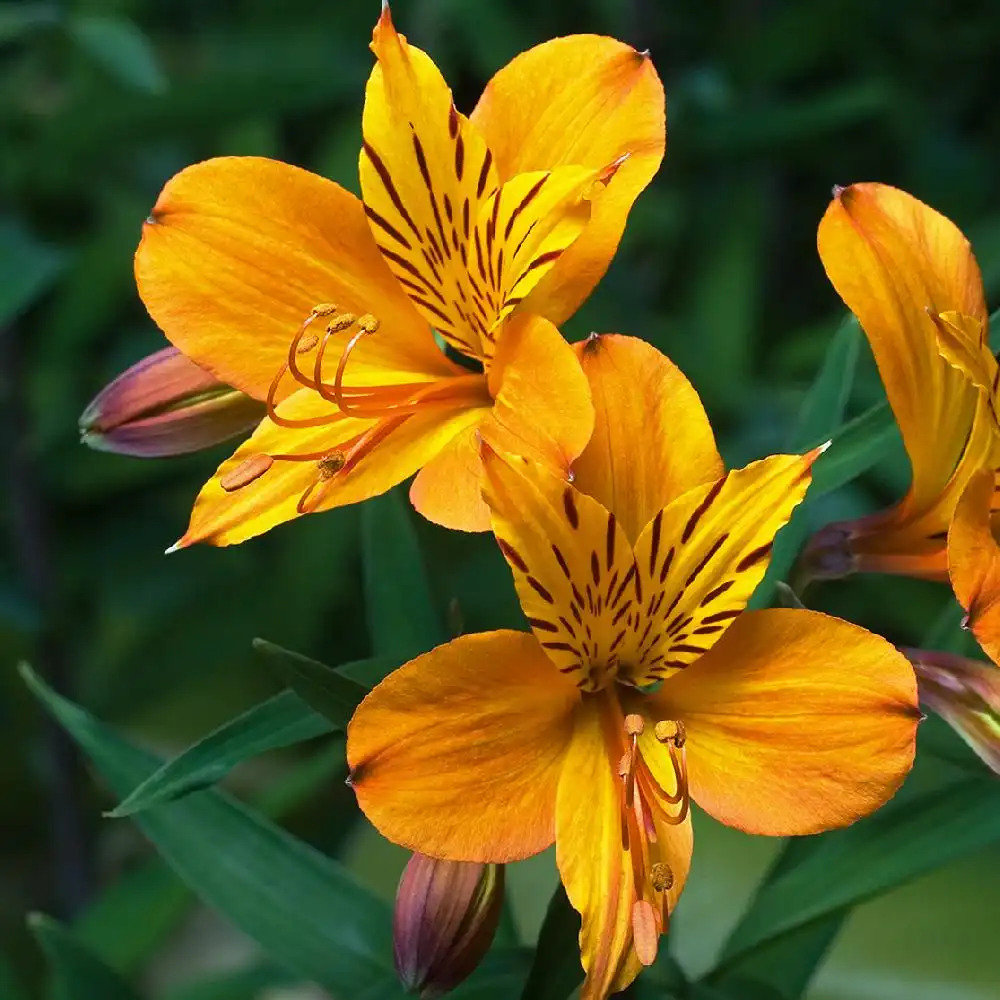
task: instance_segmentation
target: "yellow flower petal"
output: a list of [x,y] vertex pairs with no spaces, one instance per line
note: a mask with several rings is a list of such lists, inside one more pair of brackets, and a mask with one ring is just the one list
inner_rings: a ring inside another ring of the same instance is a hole
[[991,529],[991,516],[994,510],[996,491],[993,472],[987,469],[972,478],[957,505],[948,537],[947,549],[950,578],[956,597],[968,615],[968,624],[980,645],[995,663],[1000,663],[1000,550]]
[[479,435],[496,449],[529,457],[564,475],[568,474],[570,463],[586,445],[593,427],[593,411],[588,384],[573,351],[555,327],[540,317],[516,316],[505,331],[489,373],[490,385],[496,396],[493,406],[478,427],[456,438],[420,471],[409,493],[414,506],[429,519],[448,527],[466,530],[489,530],[490,524],[489,509],[483,501]]
[[519,305],[579,235],[591,216],[590,195],[599,194],[615,166],[610,160],[593,167],[575,165],[522,173],[500,183],[490,151],[476,127],[456,111],[449,88],[431,59],[396,32],[386,6],[374,31],[372,48],[379,60],[368,82],[363,119],[364,146],[360,161],[361,186],[372,232],[387,263],[426,320],[457,349],[472,357],[492,357],[497,325]]
[[[285,420],[323,421],[316,426],[288,428],[265,418],[248,441],[218,469],[215,476],[204,486],[195,503],[189,528],[177,546],[182,547],[202,541],[222,546],[242,542],[300,514],[304,506],[311,512],[347,505],[381,494],[408,477],[442,450],[456,436],[481,421],[489,409],[472,407],[451,410],[431,409],[409,417],[351,469],[338,472],[330,465],[331,477],[324,479],[322,461],[328,455],[336,463],[365,432],[373,433],[378,421],[344,416],[312,390],[302,389],[279,405],[278,415]],[[276,456],[263,471],[240,486],[242,469],[265,456]],[[307,456],[307,460],[293,460],[279,456]]]
[[818,237],[819,252],[828,276],[845,303],[858,317],[870,343],[913,468],[913,481],[908,500],[899,516],[933,507],[963,454],[976,404],[976,393],[963,376],[939,357],[933,316],[953,311],[976,320],[985,331],[987,319],[980,272],[965,236],[949,220],[903,191],[882,184],[857,184],[837,191],[820,225]]
[[[571,745],[567,751],[558,790],[556,846],[559,871],[572,906],[581,914],[580,950],[587,978],[580,996],[597,1000],[626,987],[643,967],[633,947],[633,909],[638,898],[632,855],[622,846],[622,783],[617,771],[617,762],[610,759],[600,714],[599,697],[587,698],[578,712]],[[670,910],[679,897],[688,873],[692,847],[691,816],[675,826],[656,821],[658,855],[667,859],[674,880],[668,896]],[[650,867],[643,866],[641,883],[647,901],[655,896],[647,882]]]
[[603,335],[575,345],[590,386],[596,412],[595,427],[588,447],[574,464],[575,485],[614,512],[632,544],[657,512],[691,488],[717,480],[724,471],[710,424],[698,395],[681,371],[654,347],[634,337]]
[[751,833],[781,836],[810,834],[849,824],[884,804],[896,791],[912,764],[919,713],[914,672],[904,657],[883,639],[849,623],[811,611],[778,609],[745,613],[695,666],[668,679],[652,698],[663,717],[684,722],[691,794],[695,801],[720,821]]
[[772,456],[730,473],[710,484],[694,488],[663,509],[644,530],[636,543],[635,554],[642,594],[647,595],[646,616],[652,627],[640,647],[643,655],[626,665],[632,682],[646,685],[690,664],[720,639],[750,598],[769,564],[774,537],[802,500],[811,480],[811,465],[820,452],[819,448],[802,456],[788,455]]
[[520,55],[492,78],[470,118],[492,148],[500,178],[506,180],[517,174],[565,165],[580,165],[599,168],[629,154],[605,192],[595,202],[594,213],[584,233],[532,293],[529,308],[559,324],[572,315],[602,277],[617,248],[629,212],[635,200],[661,165],[665,144],[664,91],[649,55],[613,39],[592,35],[580,35],[550,40]]
[[561,673],[586,692],[600,689],[613,678],[618,657],[627,658],[634,631],[626,617],[634,594],[636,574],[631,548],[613,513],[543,467],[525,458],[502,456],[484,444],[483,461],[485,474],[484,497],[491,510],[494,534],[512,571],[519,600],[540,644]]
[[442,375],[452,371],[431,334],[387,268],[369,232],[360,201],[333,182],[284,163],[256,157],[229,157],[209,160],[184,169],[166,184],[145,226],[134,264],[139,292],[152,318],[176,346],[219,379],[257,398],[264,398],[273,377],[287,358],[290,342],[316,305],[332,302],[355,315],[375,312],[382,323],[378,337],[369,338],[360,353],[379,366]]
[[507,631],[464,636],[411,661],[377,686],[359,706],[348,728],[347,754],[360,807],[384,836],[411,849],[447,860],[505,862],[528,857],[553,843],[555,832],[556,791],[578,701],[574,687],[551,668],[535,640],[527,634]]

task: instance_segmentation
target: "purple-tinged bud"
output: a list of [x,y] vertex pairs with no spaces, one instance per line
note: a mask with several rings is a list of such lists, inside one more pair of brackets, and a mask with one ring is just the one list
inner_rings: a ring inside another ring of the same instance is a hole
[[415,853],[408,862],[397,891],[394,919],[394,956],[397,973],[408,990],[425,999],[440,996],[452,990],[473,972],[490,947],[498,924],[503,902],[504,869],[502,865],[444,861]]
[[168,347],[142,359],[109,383],[86,408],[79,421],[82,441],[92,448],[139,457],[162,457],[183,454],[205,449],[251,429],[265,414],[264,404],[220,382],[174,347]]
[[949,653],[911,649],[904,649],[916,672],[920,700],[928,708],[940,716],[952,727],[991,770],[1000,775],[1000,666]]

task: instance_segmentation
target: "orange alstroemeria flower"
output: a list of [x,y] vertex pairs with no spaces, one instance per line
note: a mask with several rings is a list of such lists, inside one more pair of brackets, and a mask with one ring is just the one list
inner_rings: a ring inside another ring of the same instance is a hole
[[[221,380],[268,404],[268,417],[201,492],[181,544],[240,542],[302,513],[348,504],[379,494],[420,470],[410,493],[415,506],[432,521],[467,530],[488,529],[475,434],[565,468],[590,438],[592,411],[580,367],[555,327],[573,312],[604,273],[617,247],[630,207],[662,161],[665,139],[663,90],[649,57],[607,37],[583,36],[556,39],[518,56],[491,81],[469,119],[457,111],[446,83],[431,59],[396,32],[385,5],[371,42],[377,61],[367,85],[362,123],[361,200],[331,181],[279,162],[253,157],[219,158],[192,166],[168,181],[147,223],[136,257],[137,287],[150,314],[175,345]],[[448,358],[435,341],[434,331],[458,354],[472,361],[471,369]]]
[[815,576],[837,576],[856,571],[895,573],[942,580],[947,578],[946,535],[955,506],[971,476],[992,461],[994,448],[989,405],[965,372],[955,368],[956,357],[977,358],[987,341],[987,311],[980,272],[967,239],[952,222],[907,193],[883,184],[867,183],[837,189],[818,230],[818,250],[827,275],[846,305],[857,317],[869,341],[911,463],[913,480],[906,496],[893,508],[855,521],[827,526],[812,542],[806,556],[806,571]]
[[989,663],[946,652],[918,649],[904,650],[915,668],[921,701],[947,721],[993,772],[1000,773],[1000,657],[1000,549],[994,536],[991,524],[994,512],[994,473],[987,468],[973,476],[956,507],[948,537],[949,574],[954,592],[966,615],[963,625],[971,630],[982,648],[993,662]]
[[351,780],[362,809],[385,836],[416,851],[451,860],[507,862],[527,857],[555,843],[558,866],[570,900],[582,917],[580,944],[586,978],[584,999],[623,989],[652,960],[688,873],[692,848],[691,799],[724,823],[758,834],[808,834],[850,823],[889,799],[911,766],[918,715],[914,674],[905,658],[882,639],[846,622],[805,610],[743,611],[769,561],[773,537],[805,494],[817,453],[774,456],[725,474],[698,396],[682,374],[652,347],[629,337],[594,337],[578,348],[596,402],[596,430],[570,484],[528,458],[504,456],[485,445],[486,491],[494,532],[510,567],[531,632],[503,631],[463,636],[404,665],[370,692],[347,730]]

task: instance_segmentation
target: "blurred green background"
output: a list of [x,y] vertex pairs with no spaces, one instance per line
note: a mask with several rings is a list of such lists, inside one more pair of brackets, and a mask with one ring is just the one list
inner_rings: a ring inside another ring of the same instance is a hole
[[[0,999],[42,996],[45,960],[25,927],[26,911],[44,911],[71,923],[95,951],[152,997],[264,997],[281,975],[235,980],[230,992],[198,993],[191,983],[228,970],[268,968],[250,941],[193,901],[127,820],[101,819],[113,802],[27,692],[13,667],[26,658],[59,690],[166,757],[281,687],[249,645],[259,635],[336,665],[392,644],[381,589],[393,576],[379,547],[379,517],[400,515],[397,499],[302,520],[238,548],[161,554],[184,530],[190,502],[227,449],[181,459],[142,461],[91,452],[78,443],[77,416],[97,390],[124,367],[163,344],[136,295],[130,264],[141,224],[165,179],[188,163],[217,154],[265,154],[306,166],[356,191],[361,103],[378,0],[120,0],[0,3],[0,299],[4,540],[0,570]],[[413,42],[432,52],[468,112],[489,75],[520,51],[557,34],[606,33],[650,49],[667,91],[668,142],[665,166],[634,209],[621,252],[593,297],[564,330],[570,339],[609,329],[643,336],[674,358],[701,391],[727,460],[737,464],[783,447],[843,313],[815,253],[815,230],[833,184],[877,179],[904,187],[952,217],[973,238],[994,306],[1000,289],[1000,61],[1000,7],[989,0],[810,0],[575,0],[394,0],[394,20]],[[815,1000],[987,1000],[1000,994],[996,933],[1000,916],[1000,845],[974,852],[854,910],[808,994]],[[405,855],[380,843],[358,819],[342,778],[338,738],[324,737],[238,768],[227,784],[308,841],[340,857],[389,899]],[[699,815],[693,875],[671,941],[681,965],[694,976],[707,970],[779,844],[726,831]],[[509,578],[489,539],[453,536],[413,519],[440,619],[476,630],[520,621]],[[808,601],[913,644],[950,600],[945,587],[872,577],[816,588]],[[890,502],[906,488],[907,464],[899,446],[865,478],[812,502],[803,517],[814,526]],[[531,942],[556,880],[546,855],[509,873],[518,931]],[[940,726],[926,755],[947,771],[974,772],[978,763]],[[848,413],[860,412],[883,396],[870,359],[863,355]]]

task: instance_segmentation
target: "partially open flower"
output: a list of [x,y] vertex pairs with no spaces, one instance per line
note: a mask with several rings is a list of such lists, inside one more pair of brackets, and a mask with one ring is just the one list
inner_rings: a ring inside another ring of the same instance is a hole
[[908,649],[905,653],[912,662],[917,677],[920,700],[928,708],[940,715],[993,771],[1000,774],[1000,670],[995,665],[944,652]]
[[406,866],[397,893],[394,920],[394,957],[397,973],[407,989],[423,998],[438,997],[453,989],[473,972],[489,948],[498,924],[503,900],[504,870],[502,865],[438,860],[415,852]]
[[82,441],[92,448],[140,457],[162,457],[183,454],[207,448],[253,428],[264,414],[263,404],[219,381],[175,348],[168,347],[142,359],[110,382],[89,404],[79,420]]

